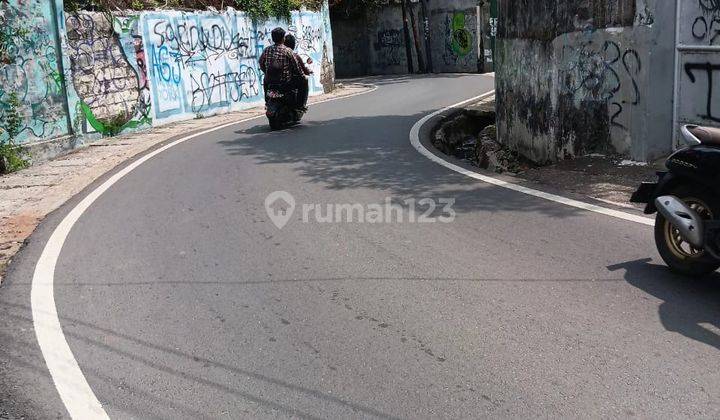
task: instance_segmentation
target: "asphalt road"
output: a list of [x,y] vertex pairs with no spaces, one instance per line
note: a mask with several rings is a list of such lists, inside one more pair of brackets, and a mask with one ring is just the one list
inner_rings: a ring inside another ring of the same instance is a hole
[[[243,123],[176,146],[140,166],[102,195],[74,226],[60,256],[55,277],[55,297],[63,332],[94,393],[112,418],[215,418],[282,417],[334,418],[601,417],[720,417],[720,281],[716,278],[691,281],[670,275],[657,256],[650,227],[580,210],[474,181],[428,160],[409,145],[410,126],[429,112],[492,89],[492,79],[472,75],[382,80],[376,92],[313,106],[302,126],[280,132],[269,132],[263,119]],[[47,219],[15,262],[0,292],[0,417],[54,418],[67,416],[38,347],[32,323],[29,292],[34,266],[50,234],[81,196]],[[281,231],[267,218],[265,196],[278,189],[291,193],[299,206],[305,203],[366,205],[392,200],[455,198],[456,219],[450,223],[333,223],[303,222],[299,209]]]

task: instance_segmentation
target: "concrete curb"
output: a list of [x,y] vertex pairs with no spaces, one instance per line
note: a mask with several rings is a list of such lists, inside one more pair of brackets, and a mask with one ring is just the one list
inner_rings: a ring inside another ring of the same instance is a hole
[[[440,162],[447,166],[453,166],[471,176],[478,178],[483,178],[497,184],[511,184],[511,189],[530,190],[536,192],[530,195],[543,196],[555,196],[557,200],[550,199],[567,205],[564,201],[577,203],[578,205],[568,204],[574,206],[597,212],[604,212],[623,215],[627,215],[627,219],[636,219],[643,224],[650,224],[652,219],[647,218],[640,209],[623,207],[610,202],[602,201],[588,195],[575,193],[548,185],[543,185],[515,176],[504,174],[499,174],[478,168],[467,161],[445,154],[436,148],[432,142],[432,135],[444,119],[465,109],[468,104],[460,106],[453,106],[436,113],[426,120],[418,129],[418,140],[420,147],[432,155],[431,159]],[[488,100],[488,98],[482,98],[477,102]]]

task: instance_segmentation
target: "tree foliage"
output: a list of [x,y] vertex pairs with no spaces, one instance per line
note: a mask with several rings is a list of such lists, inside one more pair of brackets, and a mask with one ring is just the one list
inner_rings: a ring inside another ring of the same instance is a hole
[[337,16],[354,17],[364,15],[366,11],[378,9],[384,5],[386,5],[390,2],[398,2],[401,0],[329,0],[329,5],[332,13]]
[[311,10],[319,10],[322,6],[324,0],[65,0],[65,10],[73,13],[82,10],[104,12],[122,10],[133,10],[137,11],[161,9],[196,10],[223,10],[229,6],[245,12],[254,20],[261,21],[271,17],[283,20],[289,20],[292,11],[304,8]]

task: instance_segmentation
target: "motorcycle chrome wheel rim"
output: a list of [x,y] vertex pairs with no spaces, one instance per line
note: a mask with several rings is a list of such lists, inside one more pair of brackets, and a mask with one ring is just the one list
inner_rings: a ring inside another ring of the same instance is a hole
[[[692,259],[701,258],[706,254],[705,250],[694,247],[682,238],[679,231],[667,220],[665,222],[665,239],[672,253],[677,257],[681,259],[685,259],[692,258]],[[681,200],[699,215],[701,219],[706,220],[713,219],[713,215],[708,205],[701,200],[694,198],[688,198]]]

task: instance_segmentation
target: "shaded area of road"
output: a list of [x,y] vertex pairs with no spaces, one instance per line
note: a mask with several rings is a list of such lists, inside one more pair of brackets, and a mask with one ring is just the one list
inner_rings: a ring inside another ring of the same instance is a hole
[[[399,78],[383,83],[375,93],[315,106],[302,127],[270,133],[261,121],[240,125],[174,148],[141,166],[100,198],[74,229],[62,253],[56,276],[58,311],[69,342],[92,387],[112,417],[218,418],[291,416],[313,418],[364,417],[387,418],[505,416],[718,416],[720,378],[712,367],[720,348],[720,287],[717,277],[689,282],[670,275],[655,254],[649,228],[589,213],[475,182],[424,159],[408,143],[409,128],[426,113],[491,89],[492,81],[479,75],[425,78]],[[42,417],[63,412],[36,347],[29,315],[29,278],[44,239],[62,216],[61,211],[43,225],[16,264],[0,294],[0,354],[9,398]],[[381,203],[389,196],[397,203],[409,198],[455,198],[457,217],[453,223],[411,224],[303,223],[298,212],[282,231],[271,224],[265,213],[264,198],[276,189],[291,192],[298,203]]]

